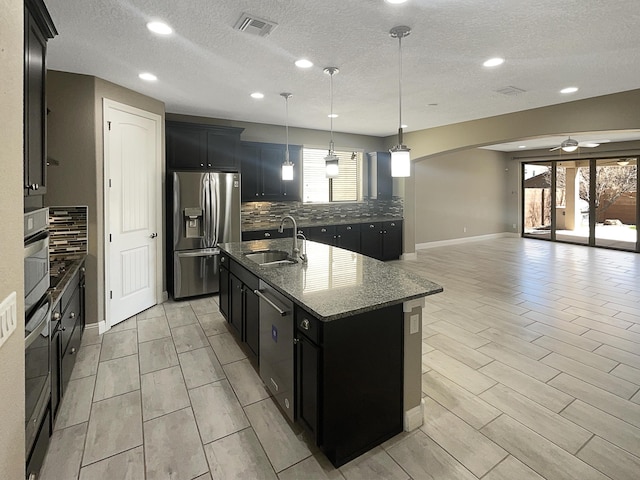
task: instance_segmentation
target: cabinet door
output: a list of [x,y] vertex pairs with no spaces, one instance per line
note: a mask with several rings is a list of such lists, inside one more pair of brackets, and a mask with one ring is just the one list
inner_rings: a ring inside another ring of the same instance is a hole
[[276,144],[263,144],[261,147],[261,166],[262,170],[261,187],[261,194],[262,200],[269,201],[276,201],[282,199],[283,195],[283,182],[281,178],[281,168],[284,161],[285,153],[285,146]]
[[336,232],[338,239],[337,245],[342,248],[356,252],[360,252],[360,225],[340,225],[336,227]]
[[313,241],[330,245],[337,245],[336,228],[330,225],[331,226],[309,227],[308,230],[308,234],[307,238],[312,241]]
[[206,168],[207,158],[207,143],[206,130],[195,125],[183,124],[178,124],[167,122],[166,127],[167,149],[166,150],[167,161],[170,169],[202,169]]
[[318,389],[320,357],[320,349],[303,335],[298,334],[297,351],[297,395],[298,417],[301,422],[313,433],[317,443],[320,437],[318,429],[319,409]]
[[46,193],[46,117],[45,86],[46,64],[46,40],[28,9],[25,13],[25,59],[24,82],[24,195],[42,195]]
[[220,279],[219,284],[219,306],[220,312],[229,322],[229,302],[230,298],[229,271],[225,266],[228,261],[228,257],[224,256],[221,256],[221,262],[219,272]]
[[206,135],[207,155],[206,159],[208,168],[230,171],[239,171],[239,163],[237,159],[240,140],[238,135],[229,134],[225,132],[207,131]]
[[360,253],[364,255],[379,259],[382,259],[382,223],[376,222],[361,225],[361,238]]
[[258,146],[252,143],[242,142],[240,148],[241,185],[241,193],[242,201],[256,201],[260,199],[260,189],[259,185],[260,171],[259,167],[260,163],[260,150]]
[[50,352],[51,384],[51,412],[53,420],[56,417],[61,397],[60,376],[62,351],[61,350],[61,342],[59,328],[59,320],[61,317],[60,312],[56,310],[54,314],[58,320],[52,320],[51,327]]
[[251,288],[245,285],[244,288],[244,309],[245,331],[245,341],[249,347],[256,356],[259,355],[259,297],[255,294]]
[[230,273],[229,278],[229,288],[230,292],[229,311],[228,321],[233,328],[240,336],[242,339],[242,331],[243,299],[243,286],[241,281],[234,275]]
[[398,259],[402,253],[402,222],[400,221],[383,222],[383,249],[382,260],[391,260]]

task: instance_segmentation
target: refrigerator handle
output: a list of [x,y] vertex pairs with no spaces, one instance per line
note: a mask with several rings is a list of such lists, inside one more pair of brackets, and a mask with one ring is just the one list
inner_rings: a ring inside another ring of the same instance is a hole
[[203,218],[204,226],[203,230],[204,236],[204,247],[210,247],[210,220],[209,216],[210,206],[210,183],[209,176],[210,175],[206,174],[203,179],[203,184],[202,189],[203,197],[204,213]]
[[[212,214],[212,220],[214,241],[214,246],[217,246],[219,241],[219,234],[220,212],[220,185],[219,187],[220,179],[218,175],[214,184],[214,188],[213,192],[214,196],[214,202]],[[213,214],[215,210],[215,217]]]

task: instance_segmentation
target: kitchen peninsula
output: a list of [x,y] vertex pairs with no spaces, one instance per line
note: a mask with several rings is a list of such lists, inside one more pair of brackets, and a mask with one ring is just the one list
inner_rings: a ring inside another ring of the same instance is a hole
[[337,247],[309,241],[300,250],[306,254],[307,262],[262,265],[249,257],[254,252],[292,252],[292,238],[221,244],[220,309],[241,339],[258,356],[260,374],[289,420],[302,424],[310,431],[316,443],[335,466],[340,466],[403,431],[413,430],[422,424],[421,368],[422,312],[424,297],[443,291],[441,286],[369,257]]

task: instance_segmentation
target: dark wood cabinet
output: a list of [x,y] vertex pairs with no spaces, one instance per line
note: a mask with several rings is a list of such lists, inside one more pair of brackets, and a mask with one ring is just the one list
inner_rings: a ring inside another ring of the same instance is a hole
[[242,201],[300,201],[302,180],[301,176],[302,154],[302,146],[289,145],[290,160],[294,165],[294,179],[290,181],[284,181],[281,177],[281,167],[284,162],[286,146],[281,144],[250,142],[242,142],[240,148],[240,158],[242,178]]
[[230,305],[228,320],[229,323],[242,339],[243,309],[243,284],[232,272],[229,277]]
[[318,384],[319,374],[318,370],[320,362],[320,349],[315,343],[302,334],[298,333],[297,338],[297,382],[298,388],[296,393],[297,397],[298,420],[304,424],[313,435],[316,443],[319,443],[318,418]]
[[266,239],[287,238],[292,236],[292,228],[284,229],[282,233],[275,229],[250,231],[242,232],[242,240],[245,241]]
[[393,183],[391,172],[391,156],[390,152],[372,152],[367,154],[369,165],[368,173],[369,181],[369,198],[376,199],[389,199],[392,197]]
[[46,143],[46,62],[47,40],[53,38],[57,32],[45,5],[41,0],[26,0],[24,18],[24,161],[23,184],[25,196],[32,195],[42,195],[46,193],[47,184],[46,159],[47,150]]
[[212,169],[222,171],[239,171],[240,166],[239,161],[240,135],[243,129],[239,128],[168,121],[166,125],[166,157],[169,170],[199,170]]
[[309,227],[304,230],[304,234],[308,240],[326,244],[331,245],[336,245],[336,227],[332,225],[326,225],[328,226]]
[[375,258],[381,258],[382,254],[382,222],[371,222],[366,224],[361,224],[361,233],[360,252],[361,254]]
[[373,222],[361,225],[360,243],[360,253],[381,260],[391,260],[398,259],[402,253],[402,221],[387,221],[383,222]]
[[257,356],[259,355],[259,298],[254,292],[254,288],[250,286],[244,285],[244,306],[245,328],[244,337],[246,343],[254,354]]
[[352,225],[340,225],[336,226],[336,240],[335,245],[348,250],[359,252],[361,247],[360,244],[360,224],[354,224]]
[[229,321],[230,283],[230,275],[228,267],[229,263],[229,258],[225,255],[221,255],[220,260],[220,266],[219,273],[220,277],[219,286],[219,310],[226,320]]

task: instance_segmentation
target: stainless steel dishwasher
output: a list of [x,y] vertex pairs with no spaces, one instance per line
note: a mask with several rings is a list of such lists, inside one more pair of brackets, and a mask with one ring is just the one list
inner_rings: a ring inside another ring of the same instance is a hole
[[266,283],[260,280],[260,289],[253,292],[260,297],[260,376],[291,421],[295,421],[294,394],[294,334],[293,303]]

